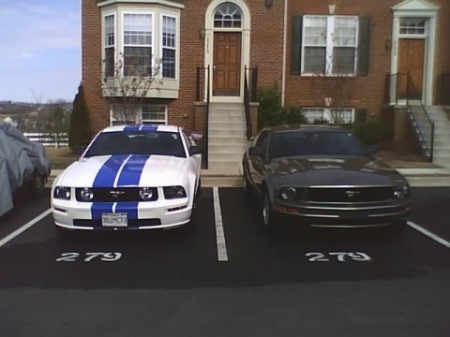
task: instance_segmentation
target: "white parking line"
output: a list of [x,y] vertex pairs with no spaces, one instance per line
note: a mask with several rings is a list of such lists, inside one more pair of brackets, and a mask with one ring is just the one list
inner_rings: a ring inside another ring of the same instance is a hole
[[21,227],[7,236],[0,240],[0,247],[4,246],[5,245],[24,232],[49,215],[51,214],[51,209],[48,209]]
[[420,232],[425,235],[444,246],[448,248],[450,248],[450,242],[449,242],[442,238],[414,223],[410,221],[408,221],[407,224],[412,228]]
[[218,257],[218,261],[228,261],[228,257],[227,252],[225,237],[223,226],[221,211],[219,194],[218,187],[213,187],[213,199],[215,219],[216,238]]

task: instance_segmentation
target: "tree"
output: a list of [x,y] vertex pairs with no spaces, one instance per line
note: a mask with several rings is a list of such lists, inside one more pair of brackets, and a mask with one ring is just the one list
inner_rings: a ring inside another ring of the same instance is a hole
[[43,111],[40,112],[41,118],[40,118],[43,122],[44,129],[46,137],[54,139],[57,146],[59,145],[59,140],[65,137],[69,131],[70,120],[69,119],[69,114],[64,107],[66,102],[63,100],[58,100],[54,101],[50,101],[44,106]]
[[333,62],[329,61],[326,65],[324,73],[316,73],[312,82],[314,95],[317,98],[322,99],[329,111],[328,119],[330,124],[339,125],[344,123],[344,113],[346,109],[354,91],[356,83],[354,80],[356,78],[355,74],[347,72],[343,69],[349,68],[345,65],[341,66],[335,61]]
[[69,146],[72,150],[78,146],[87,146],[91,140],[91,130],[90,115],[84,94],[84,89],[81,83],[78,88],[78,93],[77,93],[73,102],[73,107],[70,119],[69,140]]
[[138,122],[141,107],[147,97],[148,92],[152,89],[152,85],[155,81],[160,69],[160,61],[155,61],[155,67],[151,63],[152,57],[135,55],[125,57],[121,54],[118,61],[114,63],[109,63],[103,60],[101,81],[102,81],[102,95],[107,98],[112,111],[112,117],[117,120],[127,124],[132,124]]

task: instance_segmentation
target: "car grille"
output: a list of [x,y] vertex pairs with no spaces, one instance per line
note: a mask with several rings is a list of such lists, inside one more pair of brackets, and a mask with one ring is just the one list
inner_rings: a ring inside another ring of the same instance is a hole
[[353,188],[347,188],[338,187],[334,188],[308,188],[308,200],[315,202],[342,202],[349,203],[372,202],[379,202],[388,200],[391,196],[392,189],[389,187],[375,187]]
[[[140,188],[133,187],[131,188],[93,188],[94,197],[92,202],[134,202],[138,201],[141,202],[143,201],[139,195]],[[154,201],[158,200],[158,192],[156,188],[153,188],[153,194],[151,199],[145,201]],[[77,201],[85,201],[80,196],[81,189],[76,189],[76,197]],[[110,192],[119,192],[119,194],[115,194]]]
[[102,229],[107,230],[116,229],[120,230],[135,229],[139,227],[148,226],[157,226],[161,225],[161,219],[128,219],[128,227],[102,227],[102,220],[92,220],[78,219],[73,220],[73,225],[79,227],[92,227],[96,229]]

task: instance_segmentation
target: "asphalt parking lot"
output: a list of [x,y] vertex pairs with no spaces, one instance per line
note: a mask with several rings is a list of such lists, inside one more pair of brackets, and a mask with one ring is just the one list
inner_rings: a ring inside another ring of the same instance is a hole
[[361,231],[316,231],[306,234],[289,227],[270,237],[259,225],[259,214],[255,205],[247,201],[239,188],[204,188],[199,203],[198,232],[190,237],[175,230],[126,233],[84,233],[65,240],[59,239],[49,214],[49,199],[22,203],[7,217],[0,220],[0,330],[2,336],[165,336],[396,336],[448,336],[450,329],[448,310],[450,295],[450,188],[413,188],[414,210],[412,221],[404,234],[399,236],[379,230]]

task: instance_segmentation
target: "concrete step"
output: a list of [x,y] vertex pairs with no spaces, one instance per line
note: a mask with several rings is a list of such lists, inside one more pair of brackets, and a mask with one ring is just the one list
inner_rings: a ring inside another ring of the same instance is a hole
[[209,123],[209,132],[211,133],[215,131],[227,130],[246,131],[246,125],[241,123]]
[[242,167],[242,163],[241,161],[237,162],[231,162],[221,161],[211,160],[210,158],[208,165],[208,170],[222,172],[227,172],[228,174],[241,175],[243,171]]
[[443,147],[450,146],[450,139],[445,139],[442,137],[438,139],[439,138],[435,137],[434,144],[435,148],[439,147]]
[[209,120],[210,123],[241,123],[245,125],[246,123],[246,121],[245,116],[241,115],[237,116],[233,115],[234,116],[228,115],[210,115]]
[[210,103],[210,108],[213,109],[244,109],[244,104],[242,103],[237,103],[229,102],[221,103],[214,102]]
[[450,158],[450,149],[446,148],[434,148],[433,151],[433,156],[436,157],[444,157],[449,156]]
[[216,134],[209,134],[209,138],[208,141],[209,145],[221,145],[219,146],[228,145],[240,145],[244,144],[248,145],[248,143],[246,135],[237,136],[232,138],[228,136],[219,136]]
[[240,162],[242,159],[244,152],[237,152],[225,151],[226,150],[219,152],[210,152],[208,156],[208,159],[211,163],[211,161],[218,162]]
[[246,143],[240,144],[233,144],[225,143],[223,144],[208,144],[209,149],[209,153],[228,153],[226,152],[238,153],[242,154],[246,151],[247,147]]
[[212,118],[218,116],[222,116],[239,117],[243,118],[245,117],[245,113],[243,111],[237,110],[215,110],[217,111],[210,110],[209,116]]
[[246,131],[244,130],[228,130],[220,129],[218,130],[214,129],[210,129],[209,132],[209,138],[210,140],[215,137],[223,137],[227,138],[242,137],[246,137]]

